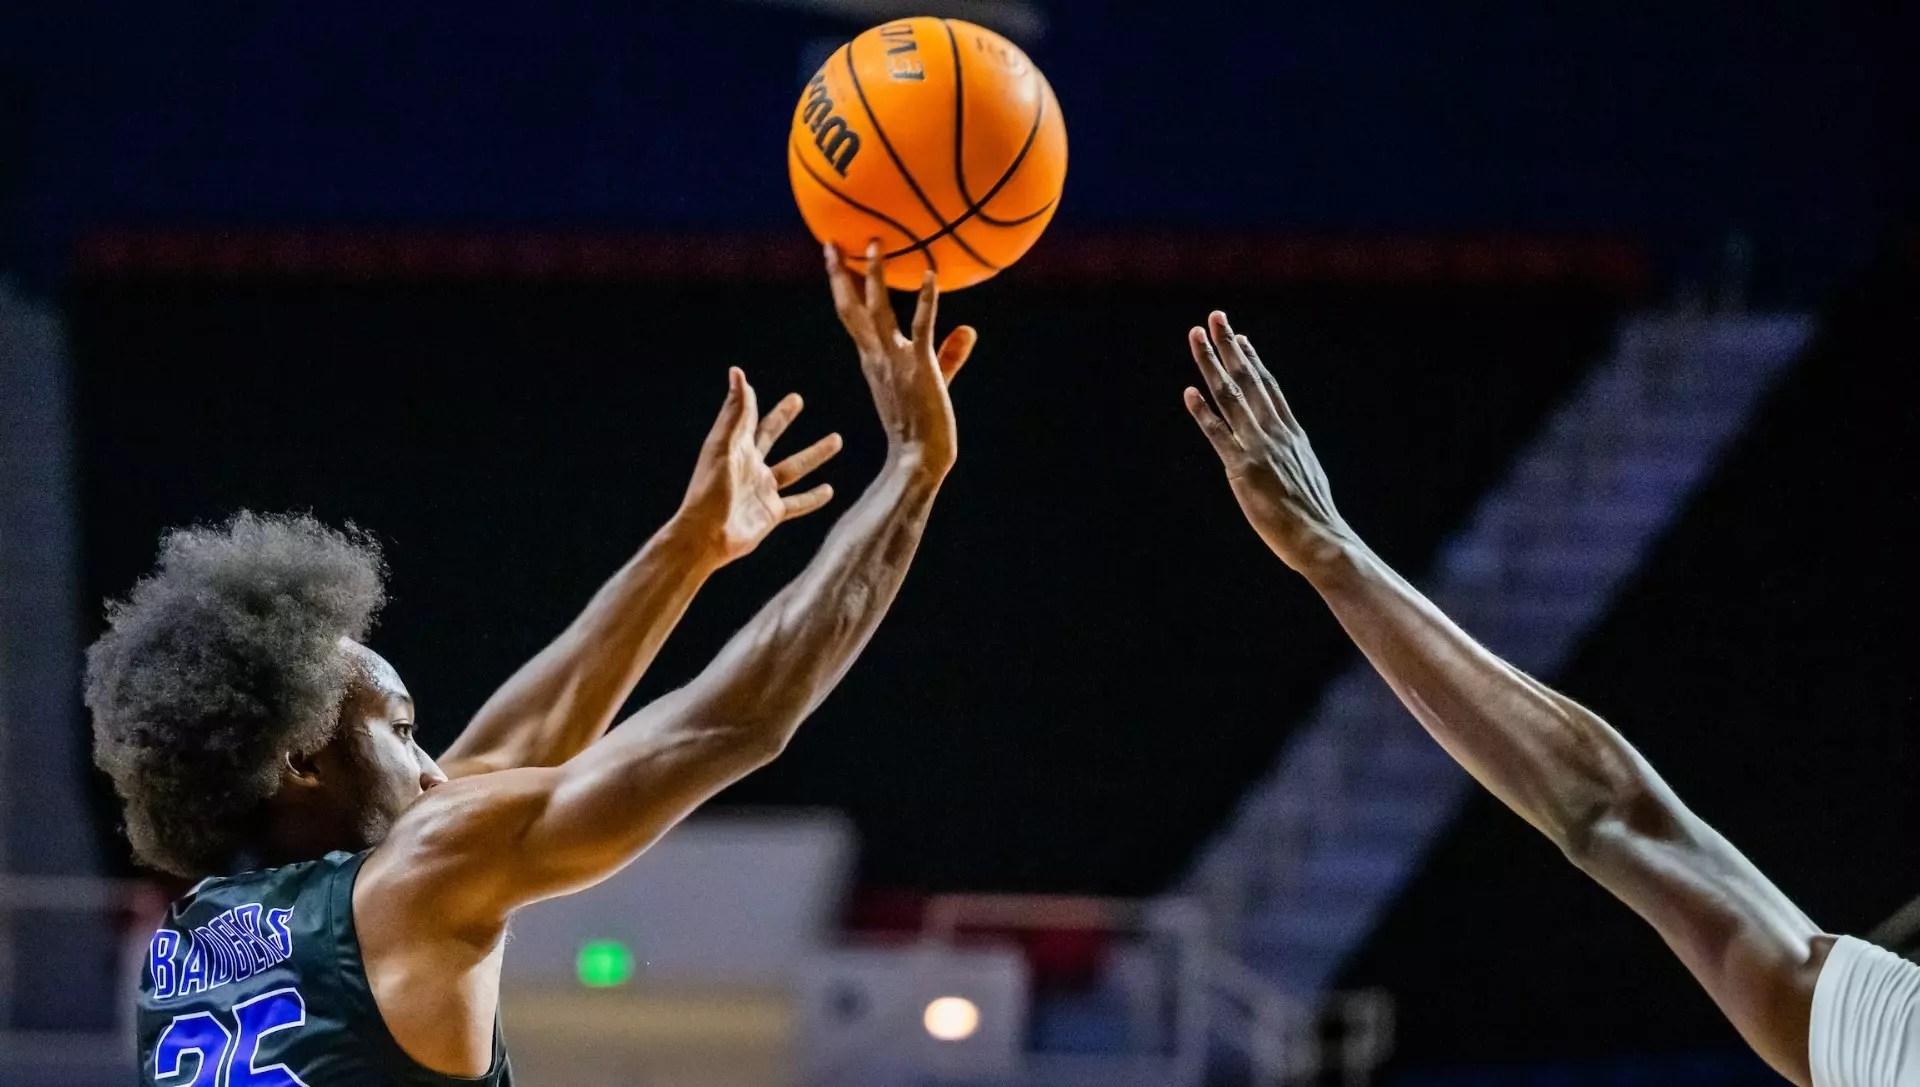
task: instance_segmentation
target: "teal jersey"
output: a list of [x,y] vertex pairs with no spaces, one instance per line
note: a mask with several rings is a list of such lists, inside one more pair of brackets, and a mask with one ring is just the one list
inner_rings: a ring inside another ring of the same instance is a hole
[[172,906],[151,941],[142,976],[137,1025],[140,1083],[152,1087],[445,1087],[449,1085],[511,1086],[512,1076],[496,1022],[491,1071],[471,1079],[432,1072],[407,1055],[388,1031],[368,984],[351,908],[354,880],[366,855],[334,852],[321,859],[204,881]]

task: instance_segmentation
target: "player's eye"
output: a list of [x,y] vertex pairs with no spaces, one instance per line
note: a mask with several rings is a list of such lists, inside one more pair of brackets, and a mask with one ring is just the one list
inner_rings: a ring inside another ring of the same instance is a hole
[[415,725],[411,722],[397,722],[394,727],[402,739],[409,742],[413,739],[415,732]]

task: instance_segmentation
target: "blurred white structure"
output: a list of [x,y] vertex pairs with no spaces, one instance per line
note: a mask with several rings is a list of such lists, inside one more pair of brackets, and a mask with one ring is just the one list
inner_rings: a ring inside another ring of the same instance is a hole
[[[865,1084],[897,1084],[928,1079],[1002,1078],[1018,1071],[1027,1022],[1029,979],[1026,961],[1017,948],[957,948],[932,946],[854,947],[823,951],[812,958],[801,973],[798,986],[802,1081],[811,1085],[846,1087]],[[933,1036],[928,1010],[972,1013],[978,1018],[953,1041]]]
[[785,1087],[796,1082],[794,985],[811,957],[834,941],[855,855],[854,833],[845,819],[831,812],[791,812],[774,815],[721,814],[698,817],[672,831],[633,865],[586,892],[530,906],[511,922],[502,978],[502,1018],[517,1072],[528,1081],[584,1087]]
[[699,817],[671,831],[635,863],[589,891],[528,907],[513,918],[502,986],[509,991],[579,987],[578,957],[589,941],[609,941],[632,952],[635,984],[739,985],[777,987],[790,984],[808,954],[834,941],[855,855],[854,831],[844,818],[832,812],[796,812],[762,816],[728,814]]

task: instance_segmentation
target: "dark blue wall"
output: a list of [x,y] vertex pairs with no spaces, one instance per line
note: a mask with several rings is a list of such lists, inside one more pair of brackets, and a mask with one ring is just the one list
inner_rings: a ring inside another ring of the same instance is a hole
[[[1822,5],[1604,5],[1579,13],[1523,2],[1433,5],[1053,4],[1047,33],[1029,46],[1058,89],[1072,131],[1073,165],[1060,230],[1199,224],[1327,231],[1609,230],[1641,235],[1679,272],[1736,227],[1756,237],[1763,257],[1815,281],[1848,262],[1890,210],[1889,168],[1880,159],[1893,122],[1875,96],[1882,65],[1873,34]],[[780,149],[794,93],[823,50],[859,28],[835,19],[735,2],[640,4],[584,0],[534,6],[479,2],[432,12],[358,0],[319,5],[199,3],[189,15],[176,5],[81,2],[0,11],[0,102],[14,101],[12,126],[0,119],[0,179],[27,159],[15,249],[42,269],[59,264],[74,231],[99,222],[741,227],[796,230]]]

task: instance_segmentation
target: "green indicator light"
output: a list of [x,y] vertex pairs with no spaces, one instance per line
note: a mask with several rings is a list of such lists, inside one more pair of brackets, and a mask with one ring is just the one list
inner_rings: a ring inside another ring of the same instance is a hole
[[634,956],[626,944],[612,940],[590,940],[581,946],[576,956],[576,971],[579,982],[588,988],[606,988],[624,985],[631,979],[634,972]]

